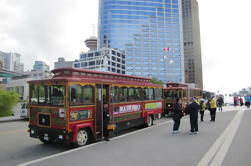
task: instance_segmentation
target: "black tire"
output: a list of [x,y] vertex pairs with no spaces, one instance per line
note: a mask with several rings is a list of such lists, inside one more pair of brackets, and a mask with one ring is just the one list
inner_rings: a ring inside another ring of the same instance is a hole
[[78,132],[76,140],[74,144],[75,147],[79,147],[87,145],[90,141],[90,135],[89,130],[85,129],[80,129]]
[[153,118],[150,114],[147,118],[146,126],[149,127],[153,125]]
[[51,142],[52,141],[48,141],[41,138],[39,138],[42,143],[46,144],[50,144]]

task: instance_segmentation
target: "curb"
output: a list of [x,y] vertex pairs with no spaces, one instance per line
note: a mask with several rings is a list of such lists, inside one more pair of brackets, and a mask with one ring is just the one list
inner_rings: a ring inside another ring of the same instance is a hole
[[3,119],[1,120],[0,118],[0,123],[10,122],[19,121],[24,121],[26,119],[22,118],[18,118],[14,119]]

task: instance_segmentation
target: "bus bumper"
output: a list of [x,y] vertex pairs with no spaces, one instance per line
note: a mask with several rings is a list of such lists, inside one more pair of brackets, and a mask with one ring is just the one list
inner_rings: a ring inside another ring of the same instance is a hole
[[173,114],[173,110],[171,109],[164,109],[164,113],[163,114],[167,116],[169,116]]
[[55,142],[67,144],[70,143],[71,137],[72,139],[72,135],[71,133],[67,133],[67,131],[65,130],[60,129],[56,129],[41,127],[30,125],[29,126],[29,131],[30,137],[37,138],[44,142]]

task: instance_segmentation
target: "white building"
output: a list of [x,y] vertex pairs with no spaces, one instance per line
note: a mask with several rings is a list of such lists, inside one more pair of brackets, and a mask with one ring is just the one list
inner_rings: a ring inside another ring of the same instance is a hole
[[74,61],[65,61],[65,59],[61,57],[59,59],[58,57],[58,62],[54,62],[54,69],[63,68],[72,68],[74,65]]
[[125,74],[125,54],[122,52],[118,50],[110,48],[102,48],[98,50],[97,49],[97,38],[93,36],[86,40],[85,41],[86,46],[89,48],[89,51],[85,53],[81,53],[79,61],[75,61],[74,63],[74,67],[76,68],[91,69],[102,71],[108,71],[116,73]]
[[108,71],[116,73],[125,74],[125,54],[117,50],[109,48],[105,48],[103,49],[94,51],[90,51],[86,53],[81,53],[80,55],[80,59],[79,61],[74,63],[74,67],[76,68],[91,69],[102,71]]
[[11,71],[20,73],[23,72],[24,68],[24,64],[20,62],[20,59],[21,55],[17,53],[7,53],[0,51],[0,68],[1,68]]
[[44,79],[50,78],[51,76],[48,71],[28,71],[23,73],[25,75],[21,76],[15,77],[10,80],[9,80],[8,84],[4,84],[3,86],[9,91],[13,91],[19,94],[21,100],[28,100],[29,94],[29,86],[27,82],[31,80],[35,80]]

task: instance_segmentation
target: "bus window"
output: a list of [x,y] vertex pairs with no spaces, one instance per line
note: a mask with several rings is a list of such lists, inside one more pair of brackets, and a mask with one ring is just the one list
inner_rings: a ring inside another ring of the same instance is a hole
[[38,86],[36,85],[31,85],[30,90],[31,88],[30,95],[31,104],[38,104]]
[[154,100],[154,90],[155,89],[151,88],[149,90],[149,95],[148,99],[150,100]]
[[129,88],[128,91],[128,101],[134,101],[135,99],[135,88]]
[[188,97],[187,94],[187,90],[183,90],[183,96],[181,97]]
[[49,92],[48,86],[39,86],[38,89],[39,93],[38,102],[40,104],[44,104],[45,105],[49,104],[49,95],[48,90]]
[[84,103],[85,105],[89,105],[94,104],[94,87],[89,85],[87,85],[83,87],[83,95]]
[[162,96],[162,90],[158,88],[156,88],[154,92],[155,92],[155,100],[161,100]]
[[83,97],[82,87],[79,85],[71,85],[70,88],[70,105],[79,105],[83,104],[83,102],[82,95]]
[[120,101],[122,102],[126,102],[127,100],[128,88],[126,87],[122,87],[121,90],[121,96]]
[[142,92],[142,88],[135,88],[135,100],[137,101],[141,101],[142,99],[142,94],[141,96]]
[[164,94],[166,99],[170,98],[173,99],[177,98],[178,97],[178,93],[177,90],[165,90],[165,93]]
[[178,90],[177,93],[177,97],[180,98],[182,97],[182,90]]
[[53,85],[49,88],[51,88],[50,93],[51,93],[50,96],[51,101],[50,102],[51,105],[64,105],[64,86],[62,85]]
[[149,89],[148,88],[144,88],[143,91],[143,100],[149,100]]
[[113,102],[115,103],[119,102],[119,87],[115,86],[114,88],[113,86]]

